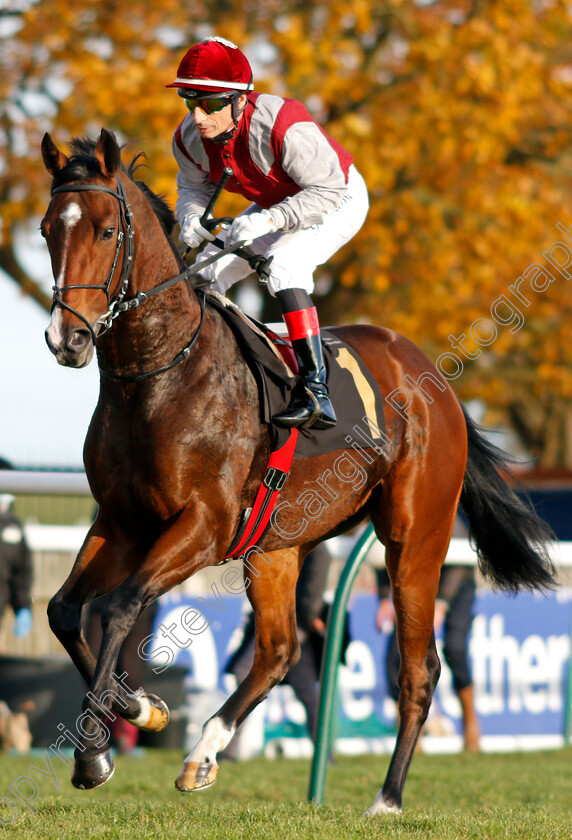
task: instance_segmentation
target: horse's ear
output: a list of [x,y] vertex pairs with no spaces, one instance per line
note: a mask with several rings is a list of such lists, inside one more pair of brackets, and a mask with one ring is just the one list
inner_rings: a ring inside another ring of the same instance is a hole
[[64,168],[68,161],[67,156],[62,152],[58,148],[48,133],[46,133],[43,138],[41,146],[43,161],[48,172],[54,177]]
[[119,167],[121,156],[120,149],[114,134],[102,128],[100,136],[95,149],[95,155],[100,164],[101,170],[104,176],[109,177],[113,176]]

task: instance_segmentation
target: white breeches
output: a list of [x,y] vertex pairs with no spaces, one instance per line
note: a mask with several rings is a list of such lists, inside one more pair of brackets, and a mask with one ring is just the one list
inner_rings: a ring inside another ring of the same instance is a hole
[[[252,252],[267,257],[273,257],[268,287],[273,296],[280,290],[297,288],[312,294],[314,287],[313,274],[316,267],[324,263],[356,234],[363,224],[369,208],[367,189],[364,180],[353,165],[349,171],[347,191],[338,209],[326,217],[322,223],[290,233],[280,231],[256,239],[247,248]],[[246,260],[230,255],[210,265],[201,272],[201,276],[211,281],[214,289],[223,294],[234,284],[253,272]],[[213,255],[220,250],[209,243],[199,256],[197,262]],[[259,212],[262,208],[256,204],[251,204],[242,215]],[[226,230],[217,235],[225,241]]]

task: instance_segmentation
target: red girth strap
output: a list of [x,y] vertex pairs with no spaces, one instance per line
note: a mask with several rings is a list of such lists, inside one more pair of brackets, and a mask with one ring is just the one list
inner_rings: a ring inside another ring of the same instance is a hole
[[270,523],[270,518],[281,490],[286,482],[291,468],[298,436],[298,429],[294,428],[290,430],[289,438],[283,446],[271,453],[262,482],[247,520],[238,535],[229,549],[223,562],[236,558],[261,541]]

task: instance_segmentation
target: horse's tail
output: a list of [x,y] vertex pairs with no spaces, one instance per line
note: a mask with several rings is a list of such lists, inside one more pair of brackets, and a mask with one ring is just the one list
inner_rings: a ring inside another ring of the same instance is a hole
[[548,553],[547,542],[555,537],[551,530],[532,508],[525,504],[507,484],[498,470],[506,469],[506,457],[503,452],[488,441],[479,428],[463,409],[467,426],[468,438],[468,456],[460,503],[469,523],[469,539],[476,548],[481,571],[494,585],[516,592],[521,588],[534,589],[552,588],[555,584],[555,570]]

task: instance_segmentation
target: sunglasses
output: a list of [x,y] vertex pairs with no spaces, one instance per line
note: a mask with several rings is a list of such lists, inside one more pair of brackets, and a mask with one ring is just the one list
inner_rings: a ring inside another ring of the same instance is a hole
[[226,97],[193,98],[185,98],[185,105],[192,114],[197,107],[207,114],[210,114],[218,112],[231,103],[232,97]]

